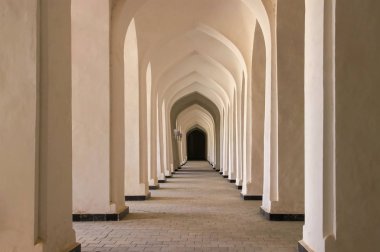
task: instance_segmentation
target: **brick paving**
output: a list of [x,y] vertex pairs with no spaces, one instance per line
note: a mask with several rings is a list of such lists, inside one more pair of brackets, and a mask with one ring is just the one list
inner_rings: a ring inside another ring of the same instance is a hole
[[119,222],[90,222],[74,223],[77,239],[82,245],[82,251],[96,251],[100,252],[109,251],[171,251],[175,252],[188,251],[215,251],[296,252],[297,241],[301,239],[303,222],[271,222],[264,219],[258,211],[262,201],[244,201],[240,199],[238,190],[205,162],[190,162],[170,178],[167,183],[160,184],[161,189],[152,191],[152,198],[146,201],[134,202],[129,201],[130,213],[125,219]]

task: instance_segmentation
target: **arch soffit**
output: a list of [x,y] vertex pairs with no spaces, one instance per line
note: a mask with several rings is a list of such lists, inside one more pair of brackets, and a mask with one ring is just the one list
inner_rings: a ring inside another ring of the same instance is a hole
[[[241,70],[245,69],[246,64],[242,60],[242,56],[239,50],[231,42],[232,46],[229,46],[223,43],[221,39],[217,39],[209,34],[204,27],[208,27],[205,25],[200,25],[192,30],[186,32],[170,40],[165,45],[160,46],[160,50],[156,50],[148,60],[147,58],[147,62],[151,61],[157,65],[155,76],[161,76],[164,71],[171,66],[172,66],[181,59],[189,55],[191,52],[196,51],[201,54],[208,55],[218,61],[233,72],[236,71],[241,72]],[[208,28],[209,30],[213,28]]]
[[[149,0],[131,1],[126,2],[122,1],[112,0],[112,20],[111,34],[112,38],[111,53],[113,55],[119,55],[117,52],[119,47],[122,51],[126,33],[132,19],[150,2]],[[256,17],[257,21],[262,28],[266,47],[267,62],[268,66],[266,67],[267,71],[267,75],[266,82],[269,83],[271,78],[269,73],[271,68],[269,62],[271,51],[271,41],[270,24],[268,14],[266,8],[261,0],[241,0]],[[227,44],[232,45],[233,50],[239,53],[240,58],[244,59],[236,46],[219,32],[207,25],[201,24],[196,29],[207,33],[209,36],[217,38],[221,41],[227,42]],[[270,0],[263,0],[268,1],[267,8],[271,5]],[[246,66],[243,72],[247,72]]]
[[[132,19],[148,4],[153,0],[126,1],[112,0],[112,16],[111,21],[112,23],[111,28],[112,44],[113,54],[119,54],[116,52],[123,50],[124,41],[128,27]],[[263,31],[266,48],[271,48],[271,38],[269,17],[266,9],[262,1],[264,0],[241,0],[248,8],[256,18]],[[208,34],[217,38],[221,41],[226,42],[230,42],[225,45],[234,45],[234,44],[220,33],[212,28],[205,25],[200,25],[197,29],[205,32],[209,32]],[[142,65],[144,70],[149,59],[141,59]],[[160,44],[167,44],[169,41],[164,41]],[[237,47],[233,46],[233,48],[236,52]],[[240,49],[239,51],[242,59],[244,59],[241,54]],[[147,55],[151,55],[153,53],[147,53]]]
[[233,76],[230,71],[218,62],[206,55],[201,55],[197,53],[191,53],[190,55],[184,58],[174,66],[166,71],[157,81],[156,85],[161,88],[157,89],[165,91],[173,85],[177,81],[192,72],[197,72],[205,76],[209,76],[209,78],[213,80],[221,86],[226,92],[230,94],[235,88],[241,86],[239,79],[235,79],[236,76]]
[[197,104],[193,104],[185,109],[179,113],[177,118],[179,121],[184,118],[185,118],[191,113],[195,111],[196,112],[203,116],[204,115],[208,118],[213,122],[213,118],[211,114],[205,109],[199,105]]
[[182,97],[176,101],[170,109],[170,117],[171,121],[174,127],[175,125],[175,120],[181,112],[192,105],[197,104],[202,107],[209,112],[212,116],[214,120],[216,127],[217,127],[220,122],[220,113],[218,107],[208,98],[197,92],[194,92]]
[[188,121],[184,122],[182,131],[185,133],[187,133],[191,127],[192,127],[196,124],[201,126],[203,127],[205,132],[210,136],[210,140],[212,140],[213,142],[214,136],[214,132],[210,126],[210,125],[207,124],[207,122],[200,120],[194,120],[192,121]]
[[191,125],[195,123],[193,122],[197,122],[203,125],[206,125],[210,132],[214,133],[214,127],[215,127],[213,118],[212,117],[206,110],[198,105],[193,105],[191,109],[182,111],[178,116],[177,118],[177,122],[178,126],[188,127],[188,125]]
[[[216,107],[219,116],[221,112],[225,105],[222,100],[214,91],[210,90],[206,87],[198,83],[194,83],[183,89],[181,90],[176,93],[169,102],[166,103],[167,107],[166,106],[166,111],[171,111],[173,107],[177,104],[178,101],[180,101],[190,95],[196,93],[205,98]],[[205,108],[211,113],[211,112],[206,106]]]
[[200,92],[207,97],[211,95],[218,98],[217,99],[211,98],[219,106],[227,106],[234,96],[228,96],[224,89],[221,88],[215,81],[200,74],[196,72],[193,72],[177,82],[170,90],[170,92],[166,92],[162,98],[162,100],[168,101],[168,106],[171,107],[173,103],[177,100],[180,93],[184,94],[183,90],[188,90],[184,93],[190,93],[197,91],[199,89]]

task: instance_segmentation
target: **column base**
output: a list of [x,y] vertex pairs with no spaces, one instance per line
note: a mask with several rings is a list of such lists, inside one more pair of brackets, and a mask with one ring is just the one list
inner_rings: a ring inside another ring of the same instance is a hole
[[236,185],[236,189],[241,190],[242,190],[242,185]]
[[159,178],[158,183],[166,183],[166,179],[160,179]]
[[143,201],[149,199],[151,197],[151,193],[149,192],[148,194],[144,195],[126,195],[125,197],[125,201]]
[[264,209],[260,208],[260,212],[264,217],[266,219],[272,221],[304,221],[304,214],[274,214],[266,212]]
[[75,243],[77,244],[73,246],[75,247],[67,251],[70,252],[81,252],[81,244],[77,243]]
[[183,167],[180,166],[176,169],[179,170]]
[[172,178],[172,175],[165,175],[166,178]]
[[298,252],[308,252],[313,250],[309,250],[307,246],[305,245],[303,241],[299,241],[298,244]]
[[229,182],[232,183],[236,183],[236,180],[234,179],[229,179]]
[[160,188],[160,185],[159,184],[155,185],[149,186],[149,190],[156,190]]
[[216,172],[220,172],[220,169],[215,169]]
[[223,175],[223,178],[228,178],[228,175]]
[[[128,205],[125,209],[117,213],[105,214],[73,214],[72,217],[72,221],[74,222],[78,222],[97,221],[119,221],[123,219],[129,212],[129,208]],[[79,250],[71,250],[70,251],[76,252]],[[76,249],[77,249],[77,247],[73,248]]]
[[261,201],[262,199],[262,195],[245,195],[241,193],[240,194],[241,198],[244,200],[250,200]]
[[221,171],[219,171],[220,175],[223,175],[223,172]]

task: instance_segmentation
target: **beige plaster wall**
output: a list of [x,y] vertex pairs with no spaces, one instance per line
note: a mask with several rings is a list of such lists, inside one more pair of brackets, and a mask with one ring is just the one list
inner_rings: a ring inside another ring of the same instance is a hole
[[[125,185],[129,192],[125,191],[123,192],[131,195],[148,193],[148,174],[147,165],[148,159],[145,152],[139,150],[147,148],[146,103],[146,65],[143,71],[139,72],[139,64],[134,61],[128,62],[129,56],[138,57],[138,53],[135,21],[133,19],[136,13],[147,1],[142,0],[140,1],[113,1],[111,20],[111,121],[111,161],[112,171],[118,173],[125,170],[127,166],[131,168],[128,172],[132,171],[133,175],[127,175],[123,176],[129,181]],[[127,34],[133,27],[133,37],[127,40],[134,42],[135,46],[126,45]],[[130,124],[131,118],[138,118],[138,135],[134,134],[136,125]],[[111,186],[115,192],[119,190],[119,181]],[[135,82],[131,83],[129,78],[132,76],[137,79],[137,85]],[[134,140],[127,143],[126,139]],[[135,158],[138,150],[138,159]],[[131,111],[134,116],[129,116]],[[140,109],[136,112],[136,106]],[[134,165],[137,161],[140,165]],[[141,138],[136,140],[136,136]]]
[[71,135],[72,131],[71,110],[71,1],[43,0],[40,4],[41,21],[40,68],[41,77],[40,92],[40,128],[39,135],[40,139],[39,162],[40,166],[39,177],[39,237],[44,243],[46,251],[62,251],[70,248],[76,240],[72,226],[72,146]]
[[110,198],[111,183],[110,176],[110,68],[109,64],[110,60],[109,52],[110,48],[110,7],[108,1],[97,0],[95,1],[80,0],[72,2],[72,87],[73,99],[72,103],[73,121],[73,213],[111,213],[124,206],[124,204],[115,207]]
[[3,251],[44,251],[40,242],[36,247],[38,236],[38,178],[39,174],[38,153],[38,121],[37,114],[39,77],[38,72],[38,32],[39,26],[37,18],[38,5],[36,1],[27,0],[21,1],[6,0],[0,2],[0,35],[1,39],[0,54],[0,115],[1,119],[0,128],[0,168],[1,172],[0,181],[0,243]]
[[71,138],[71,54],[70,1],[43,1],[38,3],[34,1],[1,1],[1,22],[9,25],[1,28],[2,38],[2,63],[1,83],[3,89],[0,110],[5,119],[1,124],[1,147],[1,162],[4,169],[1,184],[1,235],[0,241],[5,251],[67,251],[75,246],[75,235],[72,228],[71,215],[72,201]]
[[[306,83],[305,98],[306,133],[305,138],[306,219],[302,242],[313,251],[366,251],[376,249],[380,230],[377,216],[380,210],[377,199],[380,189],[377,182],[380,174],[377,168],[379,148],[376,130],[379,124],[379,101],[376,96],[380,77],[377,67],[379,52],[376,48],[380,38],[376,32],[380,25],[380,19],[375,15],[379,10],[380,6],[377,1],[337,4],[333,1],[315,1],[307,3],[306,22],[306,58],[305,79]],[[358,18],[352,19],[353,14]]]
[[371,0],[362,2],[352,1],[346,3],[336,2],[335,80],[336,130],[336,241],[335,250],[327,244],[326,251],[364,251],[377,250],[380,233],[380,219],[378,215],[380,211],[380,204],[378,198],[380,194],[380,172],[378,164],[380,163],[380,148],[378,130],[380,126],[380,99],[378,99],[380,78],[379,64],[380,52],[379,48],[380,40],[380,18],[378,14],[380,10],[380,5],[378,1]]
[[278,201],[271,205],[271,212],[278,213],[296,213],[302,214],[304,211],[304,35],[305,9],[303,0],[284,0],[277,3],[277,67],[278,131],[278,173],[277,181],[272,179],[271,183],[278,183]]

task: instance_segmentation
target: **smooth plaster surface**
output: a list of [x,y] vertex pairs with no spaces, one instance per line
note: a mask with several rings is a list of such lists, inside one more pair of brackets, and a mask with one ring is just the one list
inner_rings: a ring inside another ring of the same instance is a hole
[[[83,0],[72,2],[72,54],[73,126],[73,208],[73,213],[113,213],[122,206],[115,207],[111,202],[110,195],[111,186],[110,181],[110,104],[109,49],[109,4],[104,1],[90,2]],[[88,11],[83,12],[84,8]]]
[[2,172],[0,187],[1,191],[0,243],[3,251],[63,251],[73,248],[76,244],[71,219],[72,201],[71,164],[72,160],[71,125],[71,52],[70,1],[48,1],[44,0],[38,3],[34,1],[1,1],[0,6],[2,24],[12,24],[0,28],[2,45],[1,50],[1,94],[0,110],[2,119],[1,126],[0,157]]

